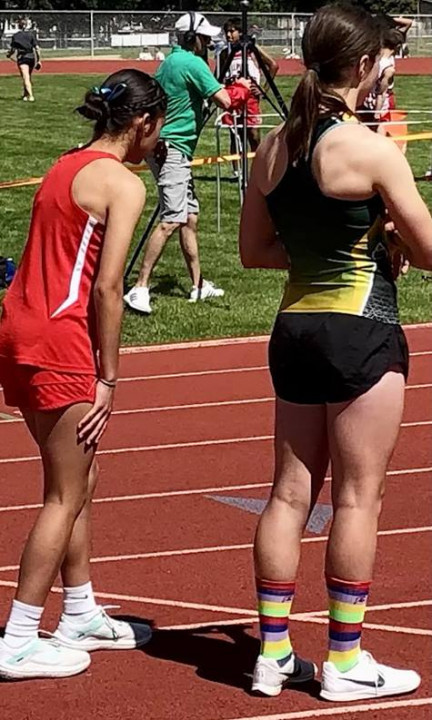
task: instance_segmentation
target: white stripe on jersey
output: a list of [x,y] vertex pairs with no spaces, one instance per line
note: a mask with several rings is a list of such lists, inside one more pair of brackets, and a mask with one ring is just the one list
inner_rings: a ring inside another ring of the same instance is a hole
[[94,218],[89,216],[82,235],[77,254],[70,281],[68,296],[64,301],[51,316],[52,319],[57,316],[63,311],[69,307],[77,301],[79,296],[79,288],[88,248],[93,231],[98,221]]

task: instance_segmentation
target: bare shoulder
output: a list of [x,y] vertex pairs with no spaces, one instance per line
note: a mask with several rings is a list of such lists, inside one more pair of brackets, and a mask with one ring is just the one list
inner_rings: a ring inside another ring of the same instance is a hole
[[260,144],[256,154],[254,165],[254,171],[257,178],[257,184],[264,195],[268,194],[278,185],[286,169],[288,158],[286,139],[286,129],[285,122],[269,132]]
[[135,174],[128,168],[120,163],[114,161],[115,167],[110,169],[109,175],[106,178],[107,188],[114,199],[120,197],[123,199],[128,197],[133,202],[144,202],[146,194],[145,186],[139,176]]
[[317,145],[314,154],[314,163],[325,162],[330,156],[334,159],[338,158],[340,163],[346,166],[363,168],[372,167],[380,163],[391,162],[393,158],[404,157],[392,139],[373,132],[364,125],[348,123],[327,133]]

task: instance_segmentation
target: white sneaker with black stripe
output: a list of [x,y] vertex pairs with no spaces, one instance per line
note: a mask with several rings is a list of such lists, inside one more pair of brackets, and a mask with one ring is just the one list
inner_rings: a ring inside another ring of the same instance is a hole
[[62,645],[68,648],[90,652],[100,650],[120,650],[135,649],[141,647],[149,642],[152,636],[152,632],[150,626],[144,623],[135,623],[118,620],[110,617],[103,606],[98,606],[93,617],[86,622],[80,623],[76,619],[72,620],[65,614],[61,616],[59,624],[54,634],[54,638]]
[[409,693],[415,690],[419,687],[421,680],[420,676],[416,671],[397,669],[377,663],[369,652],[362,651],[358,662],[353,668],[346,672],[340,672],[332,662],[323,662],[321,698],[335,702],[346,702]]
[[252,688],[252,692],[267,696],[274,697],[280,694],[285,686],[294,685],[309,682],[313,680],[317,672],[317,668],[312,662],[304,660],[292,653],[288,661],[282,667],[275,659],[258,656],[253,675]]

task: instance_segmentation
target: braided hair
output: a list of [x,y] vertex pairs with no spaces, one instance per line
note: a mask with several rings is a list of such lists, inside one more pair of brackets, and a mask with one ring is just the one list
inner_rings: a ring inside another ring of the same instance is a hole
[[86,93],[83,104],[75,110],[88,119],[94,121],[93,142],[106,134],[113,136],[120,135],[129,128],[134,118],[149,114],[151,119],[155,119],[165,114],[167,103],[167,96],[157,80],[146,73],[135,69],[126,69],[114,73],[105,80],[100,87],[94,87]]

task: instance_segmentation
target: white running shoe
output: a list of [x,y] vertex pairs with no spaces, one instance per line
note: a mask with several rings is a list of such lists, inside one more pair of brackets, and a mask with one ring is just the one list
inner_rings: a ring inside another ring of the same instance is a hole
[[213,283],[209,281],[203,280],[201,288],[193,285],[190,295],[189,302],[196,302],[200,300],[206,300],[206,299],[223,297],[225,293],[221,288],[217,288]]
[[369,652],[362,651],[358,663],[350,670],[346,672],[340,672],[332,662],[324,662],[323,667],[321,697],[334,702],[346,702],[408,693],[413,691],[419,687],[421,680],[419,674],[414,671],[397,669],[377,663]]
[[86,623],[81,624],[70,620],[64,613],[61,617],[58,627],[54,634],[54,638],[63,645],[69,648],[85,650],[89,652],[99,650],[111,650],[136,649],[146,644],[151,639],[152,633],[151,628],[143,623],[132,623],[116,620],[107,615],[104,607],[98,607],[94,617]]
[[90,654],[81,650],[72,650],[61,646],[57,640],[34,638],[20,648],[10,648],[1,638],[0,643],[0,677],[10,680],[45,678],[58,678],[76,675],[87,669],[91,661]]
[[152,310],[150,303],[150,294],[148,288],[144,287],[134,286],[123,298],[125,303],[131,308],[136,311],[146,314],[150,314]]
[[285,665],[280,666],[277,661],[271,658],[265,658],[260,655],[257,660],[253,675],[252,688],[252,692],[254,692],[273,697],[278,696],[286,685],[297,684],[308,682],[314,679],[318,669],[312,662],[303,660],[293,653]]

